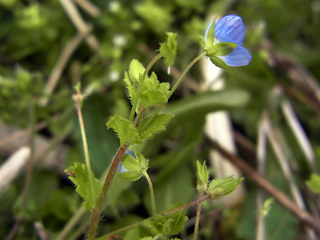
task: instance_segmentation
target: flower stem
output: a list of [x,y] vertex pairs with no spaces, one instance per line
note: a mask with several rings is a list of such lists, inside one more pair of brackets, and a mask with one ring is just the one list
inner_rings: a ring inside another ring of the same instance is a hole
[[202,57],[206,55],[206,52],[203,52],[199,55],[189,63],[183,72],[180,76],[179,78],[170,91],[170,95],[169,95],[170,97],[179,85],[185,76],[194,64],[198,62]]
[[81,108],[82,103],[83,99],[83,96],[80,90],[80,86],[79,84],[76,88],[77,90],[77,94],[73,96],[75,103],[76,108],[79,122],[82,140],[85,158],[85,162],[86,164],[88,177],[89,185],[89,190],[91,195],[95,194],[94,193],[93,178],[92,180],[91,173],[91,167],[89,154],[87,140],[86,135],[83,118]]
[[134,114],[136,110],[138,103],[139,96],[141,92],[142,86],[143,88],[143,83],[148,74],[148,73],[152,67],[162,56],[159,54],[158,54],[150,61],[143,74],[142,78],[141,78],[139,83],[137,95],[133,101],[132,108],[130,113],[129,120],[132,122],[134,118]]
[[150,195],[151,203],[152,215],[155,216],[156,214],[156,207],[154,194],[153,185],[151,179],[146,171],[145,170],[143,174],[146,178],[149,186]]
[[97,227],[99,218],[102,210],[103,204],[110,186],[111,182],[113,178],[117,168],[125,152],[129,146],[130,145],[125,145],[121,147],[120,147],[114,159],[106,177],[104,184],[101,191],[95,207],[92,212],[90,225],[88,233],[88,240],[94,240]]
[[85,162],[88,169],[89,170],[91,171],[91,167],[89,154],[87,140],[85,131],[83,118],[81,109],[82,99],[83,101],[83,96],[80,91],[81,90],[78,90],[76,95],[74,95],[74,99],[76,107],[78,117],[80,128],[82,140],[85,157]]
[[[201,210],[202,202],[199,202],[197,208],[196,217],[195,224],[194,233],[193,240],[197,240],[198,238],[199,226],[200,218]],[[202,194],[199,196],[202,197]]]

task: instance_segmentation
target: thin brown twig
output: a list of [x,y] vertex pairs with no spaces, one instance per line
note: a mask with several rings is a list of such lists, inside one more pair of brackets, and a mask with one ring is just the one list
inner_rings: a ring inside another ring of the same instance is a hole
[[280,82],[282,83],[279,83],[283,90],[287,95],[292,97],[299,101],[300,101],[311,107],[317,114],[320,118],[320,105],[318,104],[310,98],[311,97],[307,95],[299,89],[296,88],[287,84]]
[[[85,22],[82,18],[78,10],[74,4],[74,2],[70,0],[60,0],[60,2],[73,23],[79,32],[83,34],[86,33],[91,30],[91,29],[90,25]],[[90,34],[86,36],[86,41],[89,46],[94,52],[98,54],[99,52],[99,43],[95,36],[92,34]]]
[[16,233],[22,221],[22,217],[19,216],[16,220],[7,237],[6,236],[6,240],[13,240]]
[[[30,134],[31,130],[32,129],[28,128],[27,129],[19,131],[16,131],[16,132],[5,137],[0,141],[0,149],[9,144],[17,139],[21,139],[20,138]],[[35,126],[35,130],[38,131],[39,131],[44,128],[49,124],[45,122],[40,122]],[[0,123],[0,128],[5,126]]]
[[43,225],[42,222],[38,222],[40,221],[36,222],[35,221],[34,226],[41,240],[50,240],[50,238]]
[[312,100],[314,104],[320,106],[320,87],[317,80],[302,66],[293,60],[289,58],[281,56],[275,51],[273,44],[269,41],[264,41],[263,48],[267,50],[269,54],[269,60],[268,58],[269,65],[278,67],[279,69],[283,71],[296,86],[297,87],[304,92],[306,96]]
[[290,199],[282,192],[273,186],[270,182],[265,179],[247,164],[246,164],[244,160],[233,154],[232,154],[219,145],[216,141],[206,138],[206,141],[215,149],[221,154],[228,159],[236,166],[246,175],[254,181],[256,185],[257,185],[265,191],[272,195],[281,205],[287,209],[293,214],[301,221],[315,230],[320,235],[320,222],[312,216],[307,212],[301,209]]
[[90,14],[95,17],[99,16],[101,13],[100,9],[95,6],[94,4],[89,1],[85,0],[72,0],[75,2],[79,5],[82,9]]
[[93,240],[94,239],[100,215],[106,195],[117,168],[123,156],[129,145],[125,145],[125,146],[119,148],[119,149],[115,157],[109,170],[100,194],[95,207],[92,212],[91,218],[91,222],[88,233],[88,238],[89,240]]
[[40,99],[39,104],[43,106],[45,106],[48,102],[48,98],[49,96],[53,91],[68,61],[83,39],[86,37],[90,30],[86,31],[88,32],[81,32],[79,33],[71,39],[61,53],[57,62],[50,75],[48,79],[47,85],[45,86],[44,93],[44,97]]

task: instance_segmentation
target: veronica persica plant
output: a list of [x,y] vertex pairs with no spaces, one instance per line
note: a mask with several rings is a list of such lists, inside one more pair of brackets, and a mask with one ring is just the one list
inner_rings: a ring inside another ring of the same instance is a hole
[[215,64],[220,67],[224,67],[226,65],[233,67],[245,66],[249,64],[252,58],[248,50],[242,46],[244,40],[245,32],[245,26],[240,16],[232,15],[227,15],[220,19],[214,24],[214,20],[210,23],[206,30],[205,35],[205,42],[204,47],[208,57],[210,57],[211,61]]

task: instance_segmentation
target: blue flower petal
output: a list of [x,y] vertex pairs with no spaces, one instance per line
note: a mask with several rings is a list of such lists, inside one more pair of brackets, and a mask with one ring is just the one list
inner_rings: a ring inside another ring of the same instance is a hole
[[125,153],[126,154],[130,155],[135,158],[136,157],[134,152],[130,150],[126,150]]
[[[128,172],[128,170],[123,166],[121,160],[117,168],[117,170],[120,172],[118,173]],[[125,153],[126,154],[127,154],[135,158],[136,157],[134,152],[130,150],[126,150]]]
[[121,160],[120,162],[117,169],[118,169],[118,170],[120,174],[126,172],[128,172],[128,170],[123,166]]
[[232,15],[228,15],[218,20],[215,25],[215,38],[220,42],[228,42],[235,43],[239,45],[241,45],[243,42],[245,34],[245,26],[240,16]]
[[229,66],[236,67],[245,66],[249,64],[252,58],[252,57],[248,50],[245,48],[241,46],[237,46],[229,55],[219,57]]
[[204,34],[205,40],[207,40],[207,37],[209,30],[211,27],[214,21],[213,19],[208,26],[205,32],[205,36]]

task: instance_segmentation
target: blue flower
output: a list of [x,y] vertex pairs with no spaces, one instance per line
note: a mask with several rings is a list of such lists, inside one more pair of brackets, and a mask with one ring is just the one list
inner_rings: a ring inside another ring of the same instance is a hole
[[[128,170],[123,166],[121,160],[120,162],[117,169],[118,169],[119,173],[122,174],[120,173],[128,172]],[[135,158],[136,157],[134,152],[129,150],[126,150],[125,153],[126,154],[130,155]]]
[[136,158],[135,153],[134,152],[130,150],[126,150],[125,153],[126,154],[133,156],[132,157]]
[[[227,15],[217,21],[214,26],[214,44],[222,42],[226,42],[233,43],[237,44],[237,46],[230,54],[223,56],[217,56],[220,58],[228,65],[234,67],[244,66],[248,65],[252,58],[252,57],[248,50],[242,46],[244,40],[245,32],[245,26],[240,16],[232,15]],[[214,21],[212,21],[207,28],[205,34],[205,40],[207,40],[208,33]]]

